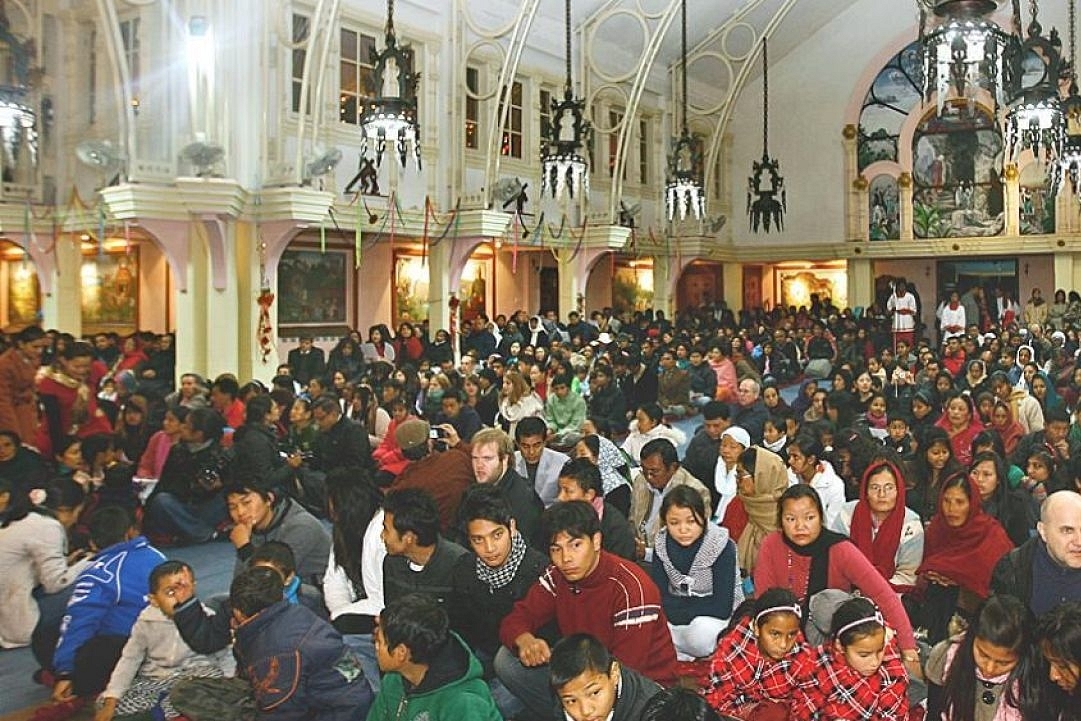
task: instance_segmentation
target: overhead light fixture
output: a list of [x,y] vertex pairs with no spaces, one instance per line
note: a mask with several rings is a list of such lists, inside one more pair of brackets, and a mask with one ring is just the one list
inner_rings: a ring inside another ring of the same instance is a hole
[[1074,195],[1081,196],[1081,133],[1077,132],[1081,123],[1081,96],[1078,91],[1076,67],[1076,0],[1070,0],[1069,9],[1070,55],[1070,68],[1071,76],[1068,97],[1063,101],[1062,106],[1067,133],[1062,150],[1056,162],[1052,167],[1050,180],[1051,190],[1054,195],[1061,194],[1068,182]]
[[[929,101],[933,93],[937,95],[937,109],[940,114],[951,94],[974,103],[981,87],[991,95],[996,106],[1004,101],[1001,80],[1004,73],[1004,56],[1008,40],[1007,33],[987,17],[996,7],[996,0],[920,0],[920,28],[919,37],[923,50],[924,76],[924,98]],[[928,10],[942,21],[932,31],[926,32]]]
[[752,173],[748,179],[747,210],[750,220],[750,231],[757,233],[760,227],[768,233],[775,224],[778,231],[783,229],[784,214],[787,210],[786,194],[784,179],[780,174],[779,161],[770,157],[768,149],[768,127],[769,123],[768,104],[768,57],[766,36],[762,37],[763,77],[763,151],[761,160],[753,162]]
[[363,132],[362,155],[366,155],[369,142],[375,145],[375,165],[380,166],[388,141],[393,144],[401,165],[405,167],[410,151],[414,155],[418,171],[421,167],[421,150],[417,90],[420,76],[414,70],[414,54],[410,46],[399,46],[394,29],[394,0],[388,0],[385,33],[385,45],[382,51],[375,55],[372,74],[377,96],[367,101],[360,122]]
[[547,194],[557,199],[566,191],[571,198],[581,195],[589,195],[589,164],[586,156],[592,137],[592,125],[585,117],[585,100],[575,97],[571,69],[571,0],[565,0],[565,64],[566,72],[563,99],[552,101],[551,116],[547,136],[542,138],[541,161],[542,165],[541,196]]
[[682,132],[674,147],[673,152],[669,159],[669,175],[666,186],[666,209],[667,219],[671,221],[675,219],[677,212],[681,220],[686,218],[689,209],[695,218],[701,220],[705,215],[705,194],[701,177],[702,156],[698,144],[689,132],[688,120],[687,67],[687,33],[686,0],[681,1],[681,110]]
[[1004,84],[1008,108],[1005,124],[1005,136],[1008,155],[1015,160],[1024,149],[1030,150],[1038,161],[1053,162],[1062,152],[1066,134],[1066,123],[1059,95],[1059,79],[1063,72],[1062,43],[1055,28],[1045,38],[1038,18],[1038,1],[1029,1],[1030,22],[1027,28],[1027,35],[1020,30],[1021,25],[1019,0],[1014,0],[1016,35],[1011,35],[1006,54],[1006,74]]

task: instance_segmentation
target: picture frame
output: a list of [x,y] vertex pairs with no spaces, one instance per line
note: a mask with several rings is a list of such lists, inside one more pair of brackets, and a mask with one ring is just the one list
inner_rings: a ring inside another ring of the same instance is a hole
[[279,262],[278,273],[278,333],[280,337],[292,337],[301,332],[317,335],[339,335],[351,326],[352,300],[354,296],[355,275],[351,266],[351,251],[347,249],[327,247],[325,251],[316,246],[291,248],[284,251]]
[[103,253],[91,251],[83,255],[80,273],[82,332],[90,335],[103,332],[115,332],[122,335],[133,333],[138,329],[140,272],[138,246],[127,249]]
[[27,261],[6,261],[4,265],[5,281],[7,285],[7,313],[5,326],[24,326],[40,323],[41,300],[40,285],[36,269],[33,264]]

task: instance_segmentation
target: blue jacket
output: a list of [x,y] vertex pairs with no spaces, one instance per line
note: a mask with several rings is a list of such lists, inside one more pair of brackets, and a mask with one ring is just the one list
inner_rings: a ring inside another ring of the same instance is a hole
[[373,694],[356,657],[344,644],[338,631],[305,607],[282,600],[250,618],[236,629],[235,650],[240,668],[251,683],[259,718],[280,720],[317,718],[321,721],[363,721],[372,703]]
[[60,631],[60,638],[53,657],[53,671],[58,675],[70,674],[73,670],[76,651],[92,637],[104,635],[128,637],[138,615],[146,607],[150,572],[167,558],[151,545],[143,535],[134,539],[116,544],[101,551],[92,565],[77,576]]

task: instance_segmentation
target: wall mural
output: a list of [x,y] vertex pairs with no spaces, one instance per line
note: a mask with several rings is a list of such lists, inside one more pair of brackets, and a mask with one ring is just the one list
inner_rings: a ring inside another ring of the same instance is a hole
[[1003,231],[1005,221],[1002,183],[1003,147],[1002,138],[991,115],[982,108],[950,103],[939,116],[932,110],[919,126],[913,136],[913,176],[914,184],[913,217],[914,235],[922,238],[994,236]]
[[631,312],[643,310],[652,307],[654,296],[654,277],[653,268],[647,265],[642,261],[630,261],[630,264],[616,263],[612,284],[612,307],[617,312]]
[[894,240],[900,238],[900,195],[896,178],[886,175],[881,175],[874,178],[868,189],[869,215],[869,240]]
[[1028,163],[1020,173],[1020,230],[1022,235],[1052,234],[1055,229],[1055,199],[1048,186],[1044,164]]
[[886,64],[876,77],[864,100],[859,121],[858,150],[858,163],[860,172],[873,163],[879,161],[898,161],[898,144],[901,128],[910,111],[921,104],[921,92],[922,64],[920,43],[916,41],[906,47]]
[[349,302],[352,291],[352,273],[347,273],[347,264],[351,259],[349,250],[327,248],[324,253],[318,249],[306,250],[289,249],[283,252],[279,265],[279,300],[278,322],[283,326],[315,327],[320,326],[348,326]]
[[84,333],[96,333],[106,331],[114,331],[122,334],[136,331],[138,322],[138,306],[139,274],[138,247],[126,252],[84,255],[81,270],[81,298],[82,324]]

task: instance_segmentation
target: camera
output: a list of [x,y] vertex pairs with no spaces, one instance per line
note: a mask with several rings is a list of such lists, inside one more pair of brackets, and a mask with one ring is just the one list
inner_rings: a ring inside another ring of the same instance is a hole
[[442,428],[432,427],[429,432],[429,439],[436,440],[445,437],[445,432]]

